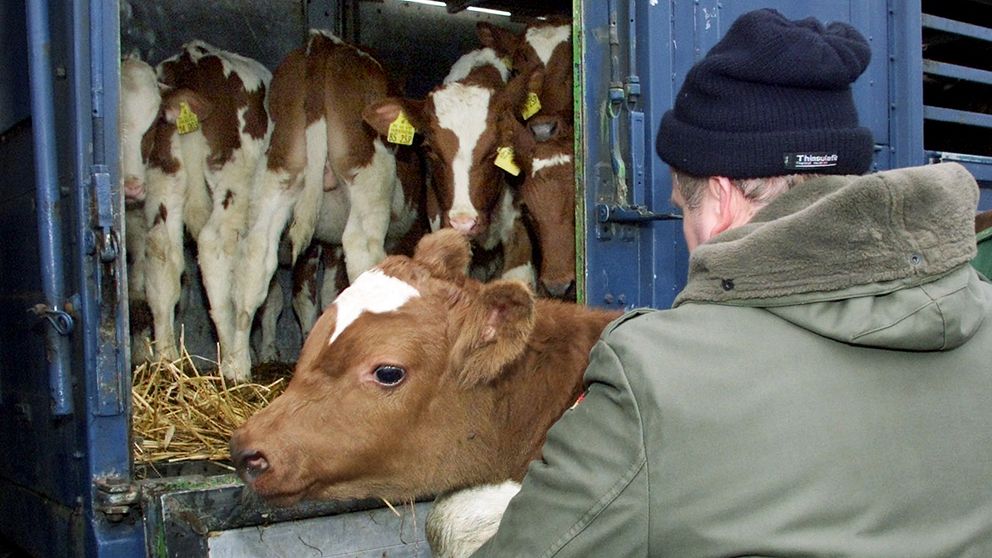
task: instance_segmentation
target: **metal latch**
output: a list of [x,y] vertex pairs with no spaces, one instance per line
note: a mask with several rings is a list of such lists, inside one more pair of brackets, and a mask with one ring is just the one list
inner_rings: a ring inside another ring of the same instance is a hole
[[96,509],[105,515],[107,520],[111,522],[121,522],[130,512],[131,508],[138,505],[140,498],[140,492],[137,486],[121,479],[111,477],[98,479],[94,482],[96,489]]
[[120,253],[120,242],[118,233],[114,228],[112,197],[110,175],[107,165],[97,164],[91,166],[91,177],[97,213],[97,221],[91,248],[98,256],[101,262],[106,263],[113,262]]
[[675,213],[657,213],[650,210],[646,207],[637,205],[631,206],[626,206],[599,204],[596,207],[597,222],[603,223],[634,224],[645,222],[664,220],[682,220],[682,215]]

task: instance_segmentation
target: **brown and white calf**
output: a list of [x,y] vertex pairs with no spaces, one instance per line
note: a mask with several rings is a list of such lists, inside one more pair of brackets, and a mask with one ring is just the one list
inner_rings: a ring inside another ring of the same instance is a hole
[[[576,260],[575,255],[575,232],[576,190],[574,167],[574,143],[570,123],[562,122],[557,129],[558,133],[546,141],[538,141],[532,132],[515,118],[504,118],[501,123],[506,143],[513,146],[517,161],[522,171],[522,180],[517,187],[526,218],[536,237],[535,250],[538,262],[538,293],[561,299],[575,299]],[[532,80],[540,79],[539,71]]]
[[520,187],[520,198],[536,237],[536,250],[539,256],[538,292],[555,297],[575,300],[575,197],[572,74],[571,22],[562,18],[530,23],[520,34],[483,22],[477,24],[480,41],[512,60],[513,67],[519,78],[527,80],[527,91],[540,102],[538,112],[517,113],[503,120],[504,133],[513,138],[507,142],[514,146],[519,165],[524,169],[524,177]]
[[529,462],[539,455],[547,431],[583,390],[582,379],[590,350],[604,326],[618,314],[549,299],[535,299],[526,285],[512,279],[481,283],[464,275],[471,256],[468,241],[455,231],[445,229],[422,238],[413,257],[391,256],[356,280],[325,311],[308,337],[287,390],[233,434],[230,453],[243,479],[254,492],[280,505],[307,499],[342,499],[376,497],[400,501],[481,484],[521,478]]
[[533,284],[530,242],[522,222],[513,192],[507,185],[506,172],[495,165],[500,136],[497,122],[502,114],[517,111],[526,90],[515,82],[508,84],[509,69],[493,49],[485,48],[467,53],[456,62],[442,84],[436,87],[421,101],[393,97],[371,104],[365,112],[365,120],[382,134],[387,134],[390,127],[402,113],[422,137],[432,177],[431,201],[435,209],[430,218],[433,231],[445,227],[453,228],[472,240],[477,255],[495,252],[502,258],[496,270],[473,271],[481,280],[494,277],[517,278]]
[[551,18],[546,20],[532,22],[519,34],[485,22],[477,23],[477,33],[482,44],[493,49],[502,56],[509,58],[512,62],[513,71],[519,75],[528,76],[536,71],[541,71],[545,77],[537,87],[532,87],[528,92],[535,94],[540,103],[540,110],[526,118],[527,124],[538,141],[546,141],[571,132],[574,117],[573,98],[573,58],[571,38],[572,30],[570,20],[562,18]]
[[122,58],[121,65],[119,116],[120,162],[121,191],[125,194],[125,248],[127,259],[128,287],[130,315],[132,363],[151,358],[145,339],[152,336],[152,322],[145,294],[146,245],[148,228],[144,212],[144,200],[145,168],[147,153],[142,154],[142,139],[158,118],[161,104],[161,96],[154,68],[133,54]]
[[[180,53],[158,64],[155,87],[151,87],[147,73],[136,60],[122,65],[122,159],[123,186],[127,199],[143,199],[147,230],[145,244],[145,292],[153,319],[156,350],[162,357],[176,357],[174,319],[181,288],[180,278],[184,267],[183,234],[186,229],[197,242],[198,263],[223,354],[231,347],[234,330],[233,306],[230,291],[240,239],[245,233],[254,170],[267,142],[271,128],[264,102],[271,75],[260,63],[196,40],[184,45]],[[129,91],[127,84],[133,71],[143,86]],[[140,134],[141,122],[145,122],[152,115],[150,127]],[[156,94],[161,90],[156,111]],[[132,145],[140,139],[137,149]]]
[[[268,105],[273,123],[272,139],[256,176],[256,194],[252,202],[250,227],[242,245],[239,273],[234,277],[233,290],[236,310],[235,345],[223,371],[236,381],[250,378],[249,332],[256,311],[261,305],[278,262],[278,241],[287,224],[294,260],[315,239],[341,247],[348,277],[352,279],[384,258],[388,244],[410,233],[418,218],[423,185],[417,157],[397,158],[395,147],[387,146],[374,130],[365,125],[361,116],[367,104],[386,97],[390,88],[382,66],[370,56],[324,31],[312,30],[305,46],[288,54],[275,71]],[[306,334],[309,319],[305,315],[300,317]]]

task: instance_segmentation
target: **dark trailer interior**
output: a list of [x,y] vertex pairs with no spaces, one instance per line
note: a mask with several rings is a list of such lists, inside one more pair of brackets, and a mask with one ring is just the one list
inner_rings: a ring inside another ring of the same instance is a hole
[[[863,31],[872,44],[873,63],[853,87],[860,116],[876,137],[875,170],[957,160],[980,180],[982,209],[992,205],[992,0],[941,2],[734,0],[458,0],[427,2],[396,0],[220,0],[216,2],[96,0],[63,1],[15,0],[0,5],[0,232],[0,446],[0,537],[9,549],[31,556],[429,556],[422,529],[430,501],[391,510],[380,501],[316,502],[279,510],[241,499],[241,483],[224,461],[191,460],[136,467],[132,450],[132,386],[123,202],[118,165],[118,113],[120,57],[134,51],[153,64],[175,53],[182,43],[196,38],[258,60],[270,70],[314,28],[323,28],[374,53],[410,96],[420,96],[437,84],[460,54],[477,47],[476,25],[480,20],[518,31],[534,17],[556,15],[572,17],[575,128],[577,298],[580,303],[619,309],[641,306],[667,307],[685,282],[687,253],[679,221],[671,219],[669,170],[654,155],[654,135],[686,72],[742,12],[772,6],[788,16],[847,21]],[[192,272],[190,297],[178,311],[190,353],[212,355],[216,346],[203,295]],[[279,356],[291,364],[302,343],[291,311],[280,321]],[[281,269],[276,276],[287,291],[290,271]]]

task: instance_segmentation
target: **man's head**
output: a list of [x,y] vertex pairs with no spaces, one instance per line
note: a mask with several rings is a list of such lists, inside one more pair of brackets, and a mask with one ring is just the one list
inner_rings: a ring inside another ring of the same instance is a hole
[[836,22],[826,26],[811,18],[791,22],[775,10],[763,9],[746,13],[733,23],[725,35],[688,73],[671,109],[663,116],[656,144],[659,155],[673,169],[673,202],[686,210],[684,226],[690,249],[727,229],[747,222],[755,211],[775,197],[813,174],[863,174],[872,162],[873,142],[870,130],[859,125],[850,86],[867,67],[871,55],[868,41],[850,25]]

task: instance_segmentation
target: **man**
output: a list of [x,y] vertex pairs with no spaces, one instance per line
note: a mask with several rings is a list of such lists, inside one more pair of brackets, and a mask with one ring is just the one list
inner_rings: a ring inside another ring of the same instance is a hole
[[960,165],[939,165],[860,176],[872,162],[870,131],[859,127],[849,86],[869,64],[867,41],[846,23],[823,26],[814,20],[789,21],[775,11],[761,10],[743,15],[687,76],[673,108],[662,120],[657,148],[674,173],[673,201],[685,210],[684,232],[691,251],[689,278],[670,311],[635,310],[609,326],[590,356],[586,398],[551,429],[540,460],[533,463],[494,536],[475,556],[852,556],[865,557],[992,556],[992,288],[968,265],[975,252],[973,220],[978,188]]

